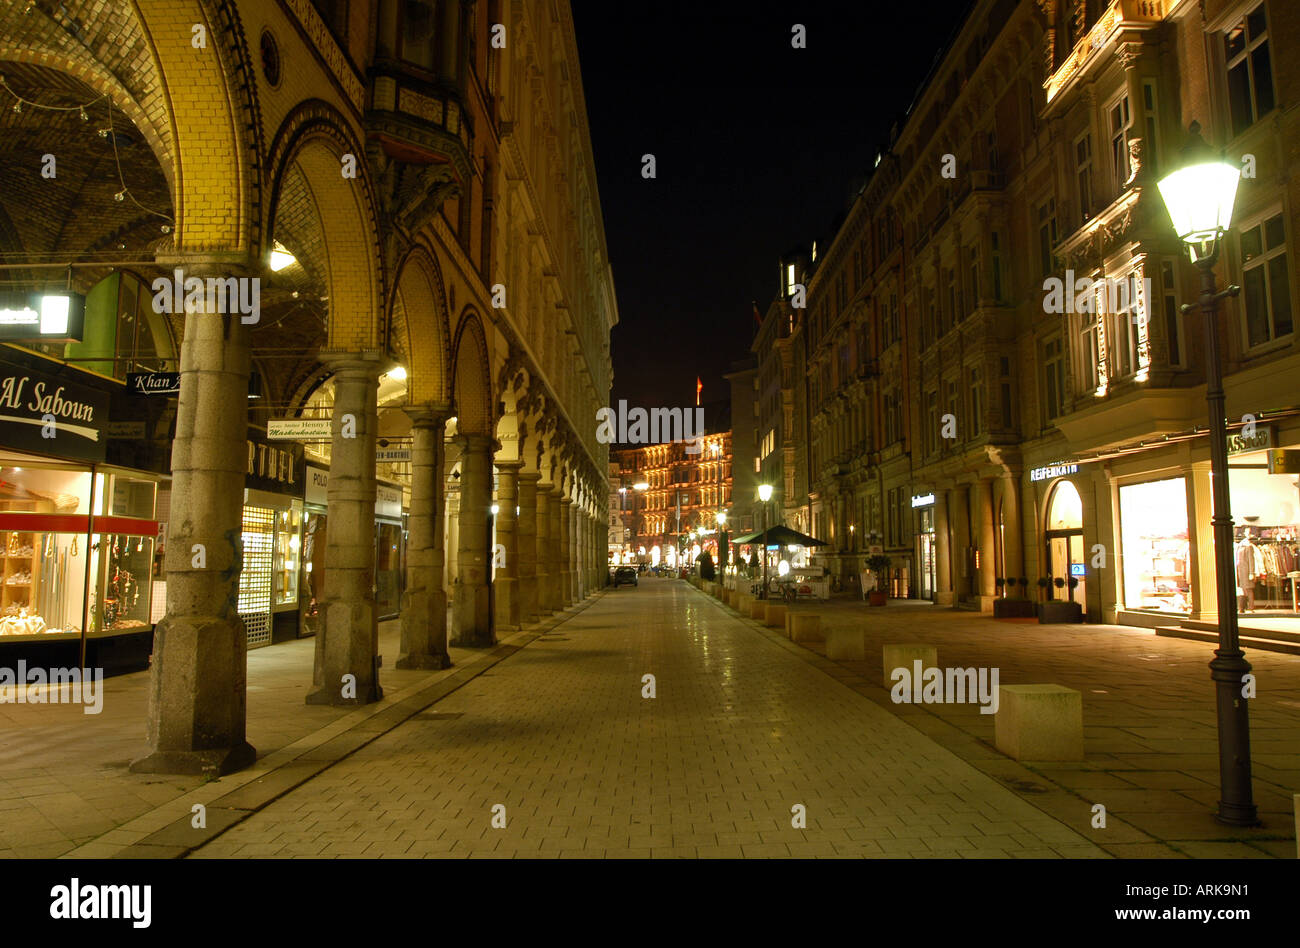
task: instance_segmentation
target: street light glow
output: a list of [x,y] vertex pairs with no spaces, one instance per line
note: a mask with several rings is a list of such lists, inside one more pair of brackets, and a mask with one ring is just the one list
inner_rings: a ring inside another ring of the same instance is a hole
[[772,495],[773,487],[769,484],[761,484],[758,488],[759,499],[764,502],[769,501]]

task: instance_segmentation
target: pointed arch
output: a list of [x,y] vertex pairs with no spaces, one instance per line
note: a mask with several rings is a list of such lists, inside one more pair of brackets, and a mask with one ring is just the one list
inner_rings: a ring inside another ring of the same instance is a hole
[[482,323],[476,311],[468,306],[459,320],[454,349],[453,390],[457,415],[457,431],[463,434],[493,435],[495,426],[492,383],[487,342]]

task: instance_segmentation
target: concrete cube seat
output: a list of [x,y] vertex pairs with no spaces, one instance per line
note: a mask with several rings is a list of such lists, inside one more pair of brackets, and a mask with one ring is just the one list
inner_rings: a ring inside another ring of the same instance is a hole
[[1084,759],[1083,747],[1082,696],[1079,691],[1055,684],[1000,685],[998,709],[995,714],[995,746],[999,751],[1016,760],[1045,761],[1078,761]]
[[750,601],[749,617],[761,621],[765,619],[767,604],[765,600],[753,598]]
[[922,663],[922,669],[938,667],[936,647],[917,643],[883,645],[882,651],[883,683],[885,688],[893,688],[896,682],[894,670],[900,668],[905,669],[910,679],[914,670],[914,662],[919,659]]
[[865,661],[867,657],[866,652],[866,630],[859,628],[836,628],[826,630],[825,636],[827,657],[833,660]]
[[764,616],[764,622],[768,626],[776,628],[784,628],[787,611],[787,607],[782,604],[768,602],[766,605]]
[[790,625],[790,639],[796,643],[809,642],[819,642],[825,640],[821,627],[821,614],[805,613],[789,613]]

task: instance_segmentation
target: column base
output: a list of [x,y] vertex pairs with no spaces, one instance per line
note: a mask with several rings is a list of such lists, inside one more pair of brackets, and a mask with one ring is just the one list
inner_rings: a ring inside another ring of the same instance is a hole
[[426,655],[403,656],[398,659],[395,665],[396,669],[411,670],[441,670],[453,667],[453,663],[448,656],[426,654]]
[[167,774],[201,776],[206,775],[221,776],[233,773],[252,765],[257,760],[257,751],[246,741],[232,748],[180,751],[156,751],[143,758],[131,762],[128,769],[131,773],[150,774]]
[[954,605],[954,593],[950,591],[948,592],[936,592],[934,601],[937,605],[950,606]]
[[305,703],[311,705],[344,706],[360,706],[377,702],[383,698],[383,688],[376,683],[371,692],[363,694],[359,690],[358,697],[346,698],[342,695],[342,689],[341,685],[328,689],[322,686],[314,688],[305,698]]

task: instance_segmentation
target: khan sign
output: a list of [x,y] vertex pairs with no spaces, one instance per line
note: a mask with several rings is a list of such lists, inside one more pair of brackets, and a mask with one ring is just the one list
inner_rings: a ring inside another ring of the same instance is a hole
[[178,394],[180,390],[180,372],[159,372],[157,373],[127,373],[127,391],[133,394],[146,395],[167,395]]
[[0,442],[10,448],[70,459],[101,462],[105,456],[105,440],[102,430],[108,416],[109,394],[7,363],[0,363]]

